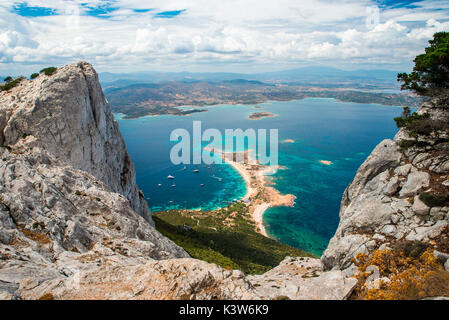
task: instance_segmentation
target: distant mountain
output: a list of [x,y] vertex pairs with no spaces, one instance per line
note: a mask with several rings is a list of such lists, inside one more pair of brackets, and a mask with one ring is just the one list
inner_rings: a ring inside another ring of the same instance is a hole
[[128,73],[115,74],[113,73],[100,73],[100,80],[105,88],[123,87],[136,83],[157,83],[173,81],[187,82],[204,81],[212,82],[223,81],[253,81],[282,84],[282,83],[308,86],[327,87],[351,87],[367,89],[377,89],[382,88],[386,89],[399,88],[396,80],[397,72],[389,70],[342,70],[337,68],[327,67],[306,67],[281,71],[251,74],[229,73],[201,73],[179,72],[150,72]]

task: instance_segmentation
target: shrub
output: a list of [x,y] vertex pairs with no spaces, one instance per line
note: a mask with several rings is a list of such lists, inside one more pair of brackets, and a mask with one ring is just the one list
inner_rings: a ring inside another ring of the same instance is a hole
[[420,115],[414,112],[411,116],[407,117],[401,116],[394,119],[398,128],[405,128],[409,131],[411,135],[423,135],[427,136],[435,132],[444,131],[449,129],[449,124],[444,121],[440,120],[435,120],[431,119],[429,114],[427,113]]
[[9,76],[4,79],[5,82],[9,82],[13,80],[13,78]]
[[421,193],[419,197],[419,199],[425,203],[428,207],[440,207],[444,206],[447,201],[448,201],[447,197],[439,196],[434,195],[430,193]]
[[398,128],[402,128],[405,127],[407,128],[412,124],[421,120],[430,118],[430,115],[427,113],[420,115],[415,112],[411,115],[407,117],[402,116],[400,117],[394,118],[394,122],[395,121]]
[[[446,296],[449,294],[449,274],[443,268],[433,253],[431,249],[427,249],[416,258],[409,256],[403,251],[392,250],[377,250],[370,256],[359,253],[355,262],[358,268],[358,272],[356,276],[359,281],[354,294],[356,299],[377,300],[411,300],[422,299],[427,297]],[[381,277],[387,277],[389,281],[381,281],[379,288],[369,289],[365,286],[365,282],[371,273],[365,271],[371,265],[378,266]]]
[[47,67],[49,68],[45,68],[40,71],[40,73],[44,73],[45,75],[50,76],[54,74],[57,70],[57,68],[55,67]]
[[418,259],[429,247],[426,243],[419,241],[406,241],[408,242],[403,242],[399,243],[394,246],[393,251],[399,254],[404,253],[406,257],[410,257],[414,259]]
[[24,78],[20,77],[14,80],[10,81],[3,85],[0,85],[0,91],[8,91],[17,86],[23,79]]
[[30,77],[31,81],[32,80],[38,77],[39,75],[39,73],[33,73]]

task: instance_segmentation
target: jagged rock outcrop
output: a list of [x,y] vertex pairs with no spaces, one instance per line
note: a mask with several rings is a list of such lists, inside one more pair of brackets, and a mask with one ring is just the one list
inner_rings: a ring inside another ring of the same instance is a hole
[[347,273],[338,271],[323,272],[320,260],[307,258],[286,258],[280,266],[263,275],[245,277],[242,272],[226,270],[215,265],[189,258],[186,252],[154,229],[147,205],[135,182],[135,172],[121,135],[100,87],[96,73],[88,63],[80,62],[60,69],[52,76],[41,75],[33,81],[23,80],[20,85],[8,92],[0,92],[0,193],[0,299],[274,299],[278,298],[301,299],[344,299],[350,295],[357,281]]
[[55,75],[49,77],[42,75],[34,81],[23,80],[21,84],[9,92],[0,93],[1,134],[0,161],[0,291],[5,295],[16,295],[23,282],[32,279],[36,285],[71,277],[70,273],[60,261],[69,254],[75,261],[79,255],[95,249],[119,260],[134,259],[156,260],[188,257],[187,253],[154,229],[145,200],[140,196],[135,180],[135,172],[117,125],[105,100],[95,72],[88,63],[79,63],[59,69]]
[[[401,129],[393,140],[385,140],[380,143],[359,169],[354,179],[344,193],[341,206],[339,226],[327,249],[321,259],[325,270],[340,270],[351,266],[353,258],[359,253],[370,253],[376,249],[392,247],[397,241],[420,241],[427,242],[437,250],[447,252],[449,248],[449,207],[429,207],[419,198],[422,192],[440,192],[447,193],[449,173],[449,134],[441,131],[438,135],[410,137],[406,129]],[[426,103],[419,109],[418,114],[422,115],[428,113],[431,119],[449,122],[449,112],[447,108]],[[410,147],[402,148],[403,141],[414,141]]]
[[36,138],[33,142],[33,146],[38,146],[47,151],[61,161],[68,163],[75,168],[89,173],[106,184],[112,191],[124,195],[130,202],[132,208],[146,219],[151,222],[147,203],[135,183],[135,170],[126,149],[124,141],[99,83],[97,74],[90,64],[84,62],[80,62],[59,69],[55,74],[49,77],[43,75],[32,81],[23,80],[19,86],[11,91],[2,94],[0,100],[1,109],[0,122],[0,145],[12,146],[28,135]]

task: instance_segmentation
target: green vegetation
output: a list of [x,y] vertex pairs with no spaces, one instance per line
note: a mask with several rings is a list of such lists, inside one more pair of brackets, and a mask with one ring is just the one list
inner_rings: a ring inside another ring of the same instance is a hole
[[394,118],[394,122],[395,121],[398,128],[402,128],[404,127],[408,128],[421,120],[429,118],[429,114],[419,115],[416,113],[411,114],[413,115],[408,115],[408,116],[404,114],[400,117]]
[[395,121],[398,128],[406,128],[412,136],[417,136],[421,135],[428,136],[433,133],[437,133],[440,131],[445,131],[449,130],[449,124],[444,121],[437,120],[431,119],[429,114],[427,113],[421,115],[414,113],[408,116],[404,114],[400,117],[394,118]]
[[10,81],[3,85],[0,85],[0,91],[8,91],[17,86],[23,79],[24,78],[20,77],[18,78]]
[[49,68],[45,68],[40,71],[40,73],[44,73],[45,75],[50,76],[54,74],[57,70],[57,68],[55,67],[47,67]]
[[226,208],[209,212],[178,210],[152,213],[157,228],[160,232],[182,247],[194,258],[217,264],[224,268],[241,270],[246,274],[261,274],[275,267],[287,256],[313,256],[303,251],[283,244],[271,239],[267,238],[256,232],[254,223],[250,219],[245,205],[235,204]]
[[429,207],[443,207],[448,201],[448,197],[443,196],[439,196],[429,193],[421,193],[419,197],[421,201],[422,201]]
[[4,80],[4,82],[9,82],[13,80],[13,78],[9,76],[7,76]]
[[31,81],[32,80],[38,77],[39,75],[39,73],[33,73],[30,77]]
[[414,61],[415,65],[411,74],[403,73],[398,74],[398,81],[402,82],[401,90],[411,90],[422,96],[434,97],[439,95],[442,90],[449,89],[449,32],[439,32],[434,34],[433,39],[429,41],[430,46],[425,49],[425,54],[418,55]]
[[419,241],[403,241],[405,242],[400,242],[396,244],[393,248],[393,252],[398,253],[404,253],[406,257],[409,257],[414,259],[418,259],[429,247],[429,245],[423,242]]

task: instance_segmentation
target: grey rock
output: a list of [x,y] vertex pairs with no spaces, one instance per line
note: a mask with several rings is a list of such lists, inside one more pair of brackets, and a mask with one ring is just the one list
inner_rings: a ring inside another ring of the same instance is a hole
[[415,195],[413,204],[412,209],[416,214],[421,215],[425,215],[429,214],[430,210],[430,209],[424,202],[420,200],[419,196],[416,196]]
[[397,168],[394,170],[394,174],[398,176],[407,176],[410,172],[412,168],[412,166],[411,164],[407,164],[402,166],[401,166]]
[[388,196],[392,196],[392,195],[396,194],[397,191],[399,187],[400,182],[398,177],[393,177],[388,183],[386,187],[385,186],[384,191],[383,193]]
[[342,300],[348,298],[357,284],[357,279],[350,277],[346,277],[344,272],[340,271],[336,271],[322,272],[321,262],[317,259],[305,258],[287,258],[277,267],[263,275],[259,276],[249,276],[248,279],[254,287],[257,294],[265,299],[275,299],[281,296],[285,296],[292,300]]
[[434,254],[435,257],[444,263],[449,259],[449,254],[437,251],[438,250],[434,250],[433,254]]
[[74,168],[89,173],[99,180],[105,183],[112,192],[120,193],[129,200],[132,208],[151,223],[151,218],[146,201],[139,193],[135,180],[135,170],[128,153],[122,136],[101,88],[97,74],[91,65],[85,62],[80,62],[58,69],[57,73],[50,77],[43,76],[31,81],[24,80],[21,86],[13,92],[18,98],[12,102],[9,98],[9,94],[0,95],[0,105],[2,117],[0,121],[0,131],[4,145],[12,146],[21,141],[25,135],[36,138],[26,144],[30,146],[38,146],[54,156],[59,160],[70,164]]
[[366,272],[369,273],[367,272],[371,273],[367,278],[365,282],[365,284],[369,283],[372,281],[376,280],[380,278],[380,271],[378,267],[374,265],[371,265],[366,268]]
[[413,196],[421,190],[428,187],[430,182],[430,176],[427,172],[417,171],[418,172],[413,172],[409,174],[406,182],[402,188],[400,192],[400,196],[402,197],[406,197]]

